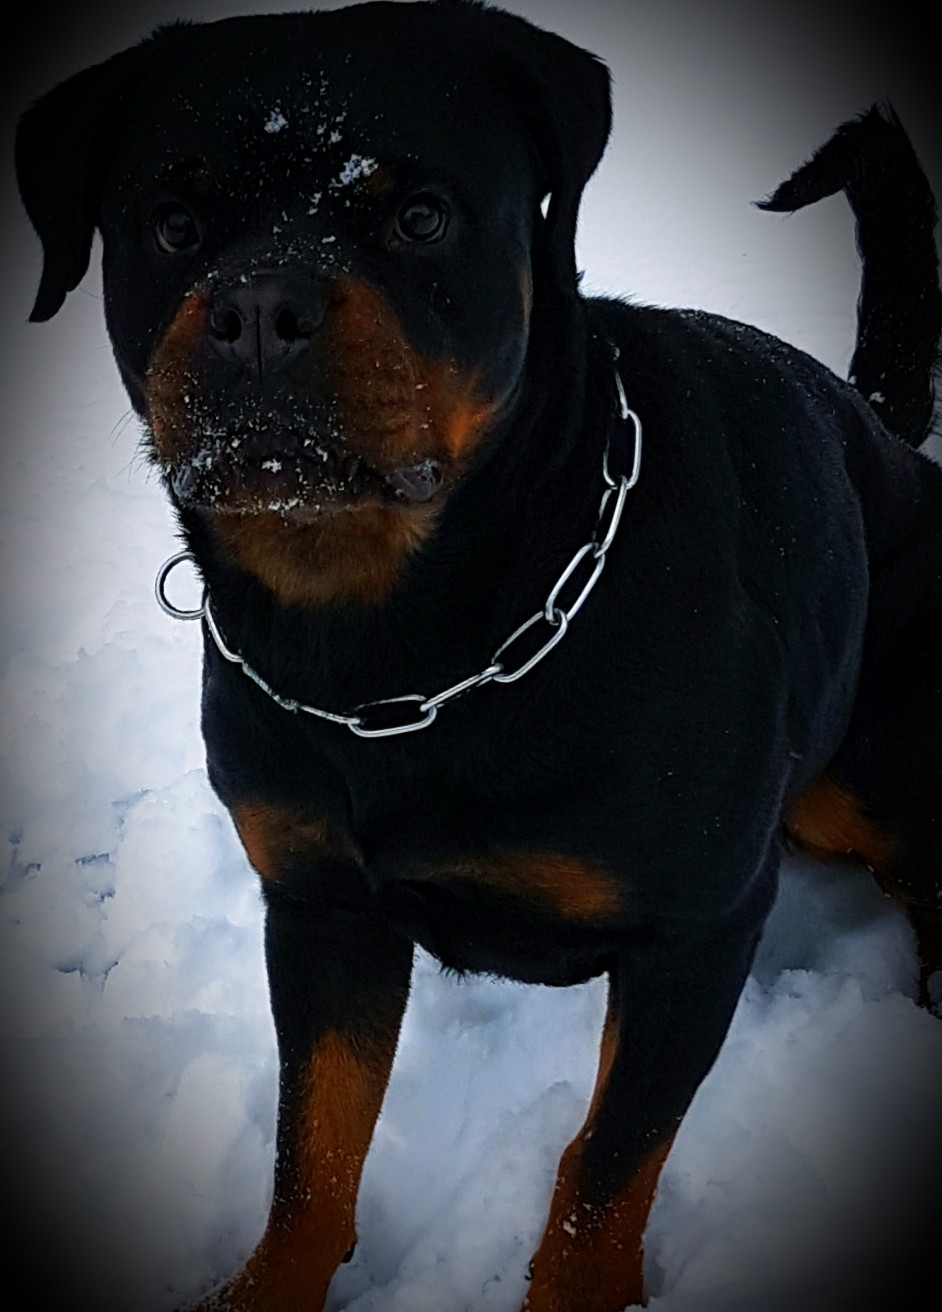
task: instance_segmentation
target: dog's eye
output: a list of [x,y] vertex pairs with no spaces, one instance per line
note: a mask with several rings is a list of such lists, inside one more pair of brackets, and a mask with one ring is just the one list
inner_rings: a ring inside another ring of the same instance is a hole
[[171,254],[189,249],[199,244],[200,238],[195,221],[188,211],[177,205],[166,205],[159,209],[152,218],[152,229],[156,246],[164,253]]
[[400,210],[395,221],[394,235],[402,241],[427,244],[440,240],[448,229],[449,213],[443,202],[429,194],[421,194],[410,199]]

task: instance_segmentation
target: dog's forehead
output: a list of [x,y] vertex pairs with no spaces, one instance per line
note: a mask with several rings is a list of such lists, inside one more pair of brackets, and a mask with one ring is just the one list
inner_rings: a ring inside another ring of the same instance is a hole
[[234,171],[279,165],[291,168],[337,169],[347,179],[401,160],[445,174],[456,167],[456,143],[460,143],[460,168],[480,173],[482,182],[510,170],[516,173],[529,158],[529,145],[510,98],[490,87],[483,60],[471,69],[459,62],[456,51],[428,46],[395,25],[353,28],[322,21],[341,14],[284,15],[212,24],[177,33],[156,54],[128,102],[124,165],[137,178],[143,169],[163,174],[178,168],[182,160],[204,160],[210,168]]

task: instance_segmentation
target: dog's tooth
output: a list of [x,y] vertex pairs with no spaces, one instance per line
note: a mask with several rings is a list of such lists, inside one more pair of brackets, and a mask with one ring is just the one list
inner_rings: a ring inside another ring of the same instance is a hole
[[440,465],[432,460],[425,460],[414,466],[399,469],[387,476],[387,482],[397,495],[410,502],[419,503],[428,501],[435,495],[442,483],[442,470]]

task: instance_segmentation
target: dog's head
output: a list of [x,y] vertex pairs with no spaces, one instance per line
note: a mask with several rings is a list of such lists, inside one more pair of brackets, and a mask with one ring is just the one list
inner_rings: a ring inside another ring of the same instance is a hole
[[290,13],[171,27],[56,87],[22,117],[16,148],[23,202],[43,244],[44,269],[32,319],[51,318],[87,269],[93,231],[102,233],[106,320],[122,376],[177,506],[211,522],[241,563],[283,548],[295,563],[306,540],[323,552],[331,534],[349,537],[350,521],[395,522],[406,550],[484,443],[511,415],[522,388],[533,304],[575,295],[574,236],[579,196],[604,147],[610,124],[607,72],[592,56],[514,16],[464,0],[431,3],[370,3],[333,11]]

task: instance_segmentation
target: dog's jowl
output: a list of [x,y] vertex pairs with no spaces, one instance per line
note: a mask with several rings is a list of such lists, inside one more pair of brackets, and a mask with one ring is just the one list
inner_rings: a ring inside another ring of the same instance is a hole
[[931,425],[930,374],[942,324],[930,190],[893,110],[875,107],[844,127],[765,204],[786,211],[843,190],[855,214],[865,277],[851,384],[780,341],[721,318],[580,295],[573,242],[580,194],[602,155],[610,127],[608,72],[595,57],[517,17],[467,0],[439,0],[173,25],[54,88],[22,116],[16,150],[21,192],[45,255],[33,320],[50,319],[86,271],[94,229],[103,237],[105,313],[117,363],[205,587],[203,724],[211,782],[231,814],[265,896],[267,964],[281,1062],[277,1162],[269,1225],[245,1268],[199,1306],[236,1312],[318,1312],[335,1269],[353,1247],[359,1178],[395,1053],[416,942],[452,968],[562,986],[606,974],[610,998],[588,1121],[563,1155],[544,1233],[519,1296],[527,1312],[614,1312],[643,1299],[642,1237],[660,1171],[684,1112],[722,1044],[770,904],[785,843],[860,859],[908,907],[922,944],[924,987],[942,962],[942,472],[918,451]]

